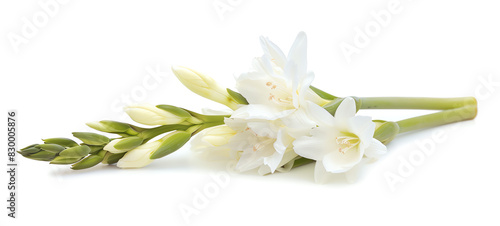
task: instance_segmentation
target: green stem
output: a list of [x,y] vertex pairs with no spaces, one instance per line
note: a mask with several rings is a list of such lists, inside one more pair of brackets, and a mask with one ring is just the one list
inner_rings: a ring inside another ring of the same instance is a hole
[[431,114],[420,116],[398,121],[396,122],[400,127],[399,133],[402,133],[410,131],[433,127],[461,121],[468,120],[475,118],[477,114],[477,105],[473,104],[472,104],[454,109],[446,110],[439,112]]
[[478,103],[474,97],[448,98],[438,98],[416,97],[363,97],[358,99],[361,101],[360,109],[411,109],[434,110],[446,110],[458,108],[469,105],[475,105]]

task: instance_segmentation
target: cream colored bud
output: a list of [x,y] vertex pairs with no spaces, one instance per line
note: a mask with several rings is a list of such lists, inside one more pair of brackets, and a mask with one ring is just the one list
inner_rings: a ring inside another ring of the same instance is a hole
[[161,145],[162,141],[158,140],[159,141],[150,142],[142,145],[130,151],[129,151],[118,161],[117,166],[120,168],[140,168],[145,166],[149,164],[153,161],[150,157],[151,154],[158,149],[159,146]]
[[211,100],[225,105],[232,109],[236,109],[238,102],[229,94],[227,90],[219,86],[212,78],[207,76],[188,68],[177,66],[173,66],[172,70],[181,83],[193,92],[201,96]]
[[229,127],[224,125],[223,126],[219,126],[213,127],[206,129],[205,130],[202,137],[202,141],[206,142],[214,146],[220,146],[224,145],[228,143],[230,138],[231,138],[237,133]]
[[125,108],[125,112],[129,115],[131,119],[138,123],[146,125],[162,125],[179,124],[183,122],[188,118],[184,117],[181,117],[170,112],[160,109],[152,105],[144,104],[142,105],[132,105]]

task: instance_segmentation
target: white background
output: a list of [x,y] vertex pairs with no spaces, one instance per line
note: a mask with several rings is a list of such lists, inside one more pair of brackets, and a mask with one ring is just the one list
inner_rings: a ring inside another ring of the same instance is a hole
[[[6,122],[8,109],[18,110],[19,147],[23,147],[50,137],[70,137],[72,131],[89,131],[83,123],[104,119],[129,121],[120,109],[129,102],[179,105],[199,112],[202,107],[223,108],[191,93],[178,82],[170,71],[170,65],[185,65],[211,76],[225,86],[234,87],[233,76],[248,69],[252,58],[261,55],[258,36],[265,35],[287,51],[299,31],[307,32],[309,69],[316,73],[314,85],[339,96],[416,96],[443,97],[476,96],[479,101],[479,114],[475,120],[401,135],[389,145],[389,154],[368,167],[356,184],[350,184],[341,178],[324,185],[314,183],[312,165],[298,168],[289,173],[261,177],[254,172],[239,174],[225,172],[224,163],[205,164],[194,158],[188,146],[142,169],[127,170],[101,165],[90,170],[73,171],[67,166],[57,166],[18,157],[18,219],[12,220],[6,216],[7,201],[0,202],[0,225],[100,225],[109,224],[132,225],[183,225],[187,223],[179,210],[181,206],[191,206],[199,198],[196,192],[216,184],[210,174],[229,173],[229,183],[218,190],[196,214],[188,217],[191,225],[316,225],[352,225],[369,224],[392,225],[452,224],[498,225],[500,156],[497,133],[500,97],[500,23],[499,4],[495,1],[395,1],[397,10],[383,27],[372,14],[388,11],[389,0],[371,1],[225,1],[73,1],[63,4],[45,22],[43,16],[47,14],[39,4],[48,0],[33,1],[1,1],[0,6],[0,50],[1,102],[3,118],[1,163],[6,164]],[[380,27],[348,62],[340,47],[344,43],[355,46],[356,28],[364,31],[366,25]],[[427,112],[411,111],[379,111],[359,112],[380,119],[395,120]],[[35,33],[25,39],[27,43],[13,44],[9,39],[16,35],[22,37],[22,30],[34,15],[39,21]],[[423,152],[420,142],[433,152],[401,175],[398,169],[402,163]],[[7,199],[7,175],[3,170],[0,174],[0,200]],[[391,173],[402,177],[392,188],[384,176]],[[228,7],[218,13],[213,3]]]

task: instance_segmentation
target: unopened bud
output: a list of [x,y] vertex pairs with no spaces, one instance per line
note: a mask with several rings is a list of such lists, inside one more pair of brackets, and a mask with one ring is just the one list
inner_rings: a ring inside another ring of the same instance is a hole
[[88,146],[84,145],[80,146],[73,147],[66,149],[59,153],[60,158],[61,157],[70,158],[78,158],[83,157],[89,154],[91,150]]
[[207,76],[188,68],[177,66],[173,66],[172,70],[181,83],[193,92],[201,96],[211,100],[225,105],[234,110],[237,108],[238,102],[229,94],[227,90],[223,88],[210,77]]
[[108,143],[109,142],[109,138],[105,136],[99,134],[88,132],[73,132],[73,136],[79,139],[85,143],[85,144],[94,145],[103,145]]
[[118,139],[113,140],[107,144],[104,148],[104,150],[108,151],[115,154],[120,153],[126,152],[135,148],[142,144],[143,140],[143,138],[137,137],[133,136],[135,137],[129,137]]
[[[179,124],[185,121],[190,116],[179,116],[169,111],[163,110],[152,105],[132,105],[125,108],[125,112],[129,115],[131,119],[138,123],[146,125],[164,125]],[[179,113],[178,111],[174,113]]]
[[57,144],[66,147],[71,147],[78,146],[78,143],[70,139],[66,138],[50,138],[48,139],[43,139],[44,143],[49,144]]

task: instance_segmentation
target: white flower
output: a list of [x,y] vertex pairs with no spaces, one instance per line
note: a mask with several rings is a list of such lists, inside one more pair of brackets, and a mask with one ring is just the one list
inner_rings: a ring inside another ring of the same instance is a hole
[[140,168],[145,166],[149,164],[153,161],[150,157],[152,153],[158,149],[162,143],[161,139],[156,141],[147,143],[135,148],[130,151],[129,151],[118,161],[117,166],[120,168]]
[[179,124],[186,121],[187,117],[181,117],[170,112],[160,109],[153,105],[145,104],[141,105],[132,105],[125,107],[125,112],[129,115],[131,119],[138,123],[146,125],[162,125]]
[[[279,120],[271,121],[258,119],[250,120],[246,120],[238,118],[227,118],[224,123],[237,132],[229,141],[228,146],[231,151],[232,157],[238,161],[235,167],[236,170],[243,171],[259,168],[259,172],[264,173],[270,172],[272,173],[292,159],[297,156],[289,146],[293,143],[293,138],[287,135]],[[284,162],[284,155],[288,161]]]
[[183,67],[177,66],[173,66],[172,70],[181,83],[193,92],[201,96],[211,100],[225,105],[232,109],[237,109],[238,102],[233,99],[226,89],[222,88],[217,82],[210,77],[191,69]]
[[265,54],[261,57],[254,59],[252,71],[238,77],[236,83],[237,90],[247,99],[249,105],[241,106],[233,112],[230,119],[226,119],[224,123],[238,133],[230,141],[228,145],[238,161],[235,168],[241,172],[259,167],[259,173],[264,174],[269,172],[273,173],[280,167],[285,165],[297,156],[291,147],[294,137],[304,136],[310,127],[304,127],[288,128],[289,123],[292,127],[295,121],[304,121],[311,122],[305,117],[303,106],[309,101],[319,104],[326,103],[309,88],[314,77],[313,73],[307,71],[307,39],[305,33],[301,32],[297,36],[287,56],[273,43],[266,38],[261,37],[261,44]]
[[315,178],[317,182],[322,182],[327,178],[329,173],[341,173],[349,171],[362,161],[363,156],[370,158],[377,158],[387,152],[385,145],[373,138],[375,127],[375,123],[367,116],[355,116],[356,110],[355,100],[349,97],[341,103],[333,117],[324,109],[315,105],[311,105],[310,114],[311,119],[317,122],[318,126],[311,130],[311,136],[306,136],[299,138],[293,142],[295,152],[301,156],[311,159],[316,160],[315,173]]
[[301,32],[297,36],[287,56],[276,45],[266,38],[261,37],[261,45],[264,51],[264,56],[254,59],[252,70],[238,77],[236,83],[237,90],[246,98],[250,105],[244,107],[249,108],[256,108],[254,112],[260,114],[255,117],[264,118],[263,114],[268,114],[267,119],[273,119],[286,116],[290,114],[307,100],[311,101],[319,105],[323,105],[327,102],[322,99],[309,88],[314,78],[314,74],[307,71],[307,39],[305,33]]

